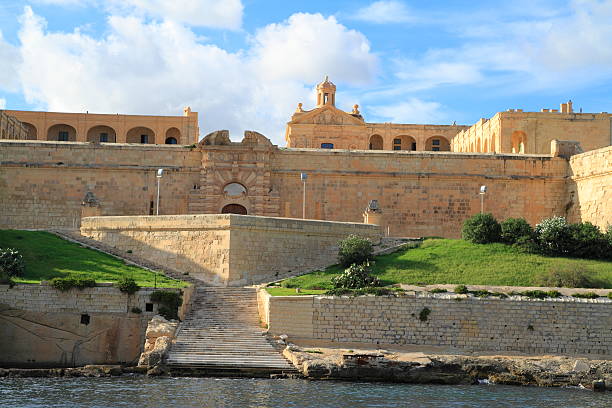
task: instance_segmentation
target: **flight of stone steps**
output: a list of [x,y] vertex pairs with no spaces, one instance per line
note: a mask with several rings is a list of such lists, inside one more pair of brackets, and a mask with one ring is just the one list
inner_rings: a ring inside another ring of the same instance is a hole
[[244,375],[253,376],[267,376],[271,374],[296,374],[296,370],[281,354],[264,335],[259,321],[256,288],[225,288],[197,287],[191,306],[191,312],[179,326],[175,340],[166,359],[166,365],[172,374],[188,374],[190,370],[206,374]]

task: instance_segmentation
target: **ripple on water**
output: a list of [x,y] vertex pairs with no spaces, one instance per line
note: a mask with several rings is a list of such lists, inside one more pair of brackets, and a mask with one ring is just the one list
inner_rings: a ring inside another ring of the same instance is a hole
[[0,378],[0,406],[19,408],[44,407],[54,408],[163,407],[181,408],[272,407],[324,407],[345,408],[368,407],[400,407],[465,408],[517,407],[528,408],[597,408],[612,407],[612,393],[595,393],[585,390],[481,385],[477,386],[455,386],[336,382],[297,380],[236,379],[226,378],[152,378],[136,376],[108,378],[28,378],[24,379]]

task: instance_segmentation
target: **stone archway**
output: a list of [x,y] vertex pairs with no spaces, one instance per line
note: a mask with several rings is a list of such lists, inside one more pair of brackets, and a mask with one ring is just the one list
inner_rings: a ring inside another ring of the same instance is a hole
[[65,124],[57,124],[50,127],[47,132],[47,140],[52,141],[66,141],[75,142],[77,137],[77,133],[75,128],[69,125]]
[[372,150],[383,150],[383,140],[381,136],[377,134],[370,136],[369,145],[369,149]]
[[111,127],[104,125],[99,125],[93,127],[88,130],[87,135],[87,142],[113,143],[117,142],[116,141],[116,134],[115,130]]
[[127,143],[152,144],[156,143],[154,131],[149,128],[145,127],[136,127],[131,129],[127,132],[126,139]]
[[[426,140],[425,145],[425,151],[450,151],[450,143],[445,137],[441,136],[433,136]],[[474,152],[474,147],[472,142],[470,151]]]
[[243,206],[239,204],[228,204],[223,207],[221,213],[224,214],[230,214],[247,215],[247,209]]

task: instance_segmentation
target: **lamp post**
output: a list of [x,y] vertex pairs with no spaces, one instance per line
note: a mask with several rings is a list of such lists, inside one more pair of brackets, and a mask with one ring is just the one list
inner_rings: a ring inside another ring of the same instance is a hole
[[306,219],[306,183],[307,177],[308,177],[306,173],[301,173],[300,177],[303,182],[303,219]]
[[485,213],[484,212],[484,197],[487,191],[487,186],[483,185],[480,188],[480,193],[481,203],[481,214]]
[[162,177],[164,169],[158,169],[157,172],[156,176],[157,180],[157,189],[156,208],[156,215],[159,215],[159,211],[160,191],[160,181]]

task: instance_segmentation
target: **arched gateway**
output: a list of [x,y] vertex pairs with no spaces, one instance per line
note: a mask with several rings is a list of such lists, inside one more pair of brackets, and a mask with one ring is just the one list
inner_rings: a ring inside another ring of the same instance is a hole
[[221,212],[224,214],[230,214],[247,215],[247,210],[244,206],[237,204],[229,204],[223,207]]

